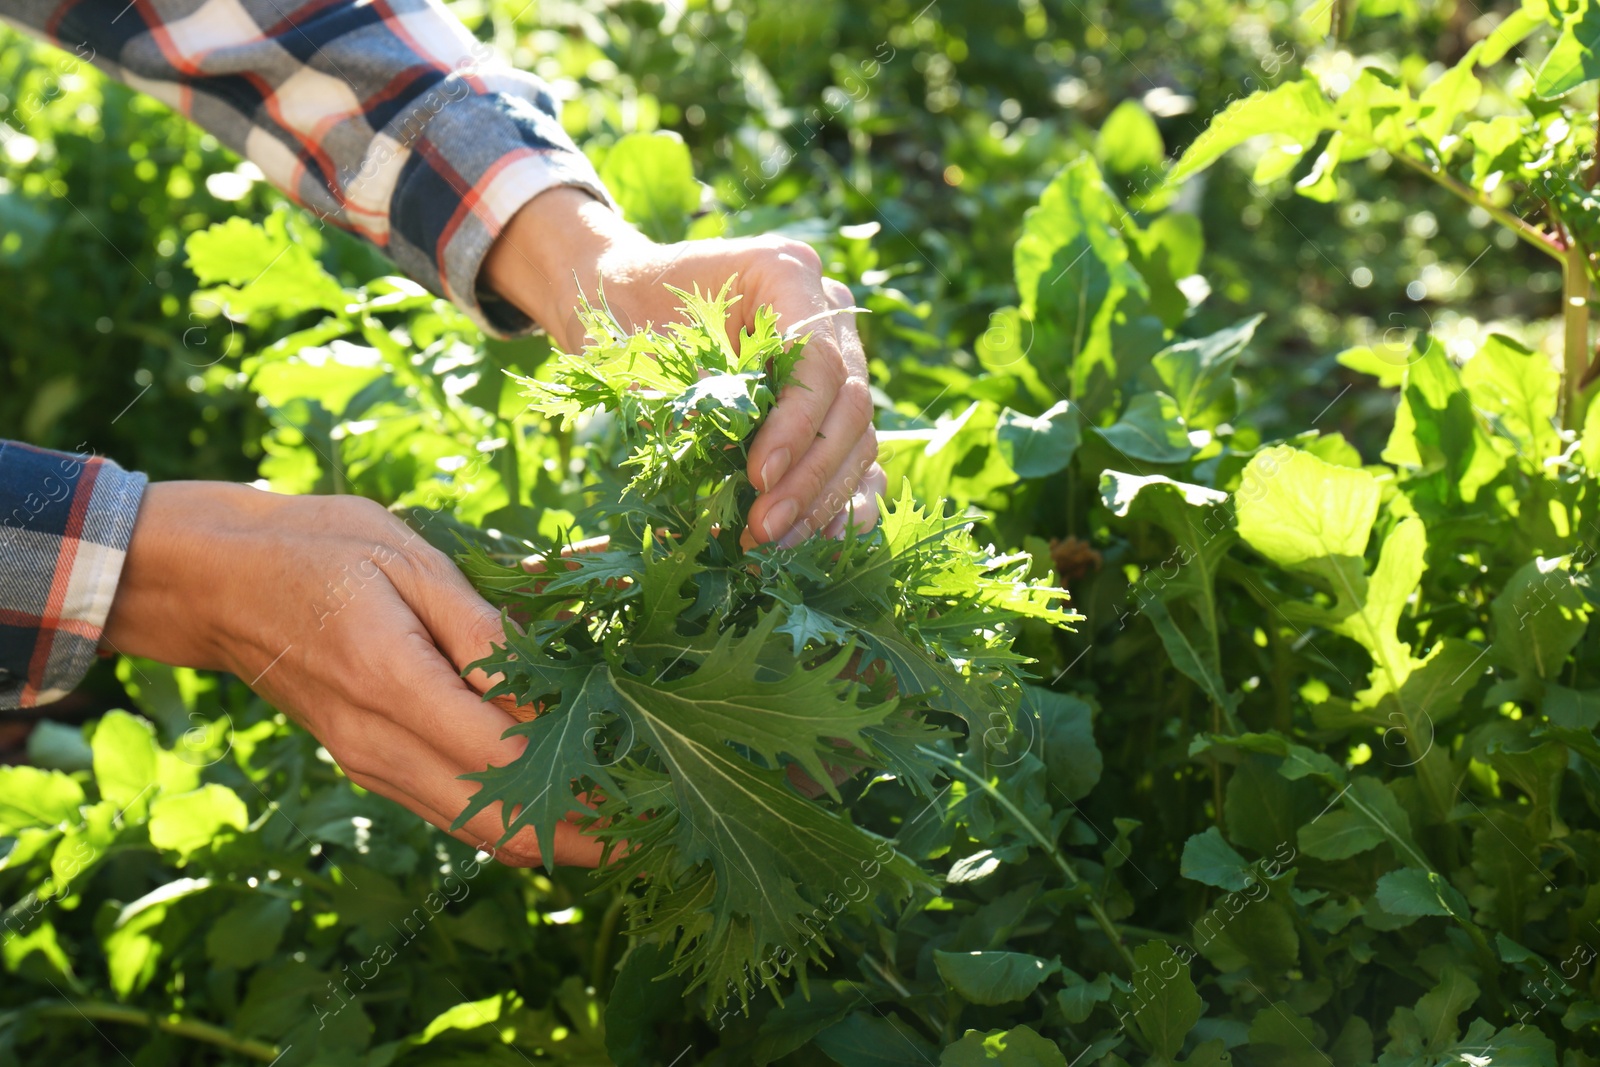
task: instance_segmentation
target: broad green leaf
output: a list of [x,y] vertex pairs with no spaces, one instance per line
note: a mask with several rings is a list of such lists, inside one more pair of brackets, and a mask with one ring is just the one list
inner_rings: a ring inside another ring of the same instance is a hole
[[1331,203],[1339,198],[1340,189],[1335,175],[1342,157],[1345,140],[1344,131],[1335,131],[1317,156],[1307,174],[1294,185],[1296,193],[1308,199],[1321,203]]
[[681,241],[685,237],[690,216],[700,206],[701,192],[695,178],[689,150],[682,140],[673,133],[628,133],[608,150],[600,168],[600,177],[621,207],[625,216],[651,238],[662,243]]
[[1243,890],[1253,880],[1249,863],[1224,839],[1217,827],[1213,826],[1203,832],[1189,837],[1182,852],[1180,871],[1183,877],[1205,884],[1233,891]]
[[[1168,329],[1179,327],[1202,297],[1195,286],[1181,284],[1197,275],[1204,250],[1204,234],[1199,220],[1196,216],[1180,212],[1168,212],[1153,219],[1142,230],[1127,215],[1120,221],[1128,238],[1131,261],[1150,287],[1149,306]],[[1162,188],[1155,195],[1163,195]]]
[[1146,1046],[1157,1055],[1172,1059],[1180,1050],[1185,1038],[1203,1013],[1205,1005],[1196,990],[1187,965],[1165,942],[1151,941],[1133,950],[1134,968],[1131,978],[1132,990],[1127,999],[1135,1030]]
[[1381,830],[1359,814],[1351,811],[1329,811],[1301,828],[1298,833],[1298,840],[1301,850],[1313,857],[1330,861],[1344,859],[1376,847],[1386,839]]
[[1101,500],[1114,515],[1154,521],[1171,535],[1177,545],[1172,553],[1141,576],[1131,592],[1137,606],[1150,619],[1175,667],[1201,687],[1214,704],[1228,710],[1235,704],[1222,675],[1215,583],[1217,570],[1235,539],[1225,507],[1226,494],[1200,486],[1178,482],[1161,475],[1135,476],[1109,470],[1101,475]]
[[1465,918],[1470,914],[1465,900],[1457,889],[1436,872],[1412,867],[1406,867],[1385,873],[1378,881],[1376,891],[1378,903],[1391,914],[1407,916],[1453,916]]
[[948,986],[970,1003],[984,1005],[997,1005],[1024,999],[1048,977],[1060,968],[1059,961],[1042,959],[1025,953],[1000,951],[944,952],[936,950],[933,955],[937,970]]
[[[1295,773],[1310,773],[1311,768],[1297,761],[1291,749],[1284,760],[1276,763],[1267,753],[1243,758],[1229,775],[1224,798],[1224,819],[1228,839],[1233,845],[1254,850],[1262,856],[1282,860],[1290,854],[1298,827],[1317,813],[1325,802],[1318,799],[1320,793],[1311,783],[1294,780]],[[1344,768],[1312,762],[1323,781],[1339,781]],[[1329,763],[1333,763],[1320,753],[1314,753]]]
[[1574,14],[1565,15],[1560,35],[1535,75],[1534,90],[1542,99],[1553,99],[1564,95],[1584,83],[1600,77],[1600,6],[1586,0],[1581,0]]
[[1523,0],[1522,6],[1504,18],[1484,41],[1478,59],[1486,67],[1500,62],[1506,54],[1549,21],[1549,8],[1547,0]]
[[1008,1030],[996,1030],[985,1033],[970,1029],[959,1041],[946,1047],[939,1061],[939,1067],[983,1067],[988,1064],[997,1067],[1068,1067],[1067,1059],[1058,1045],[1041,1036],[1024,1023]]
[[1073,292],[1059,288],[1058,280],[1069,263],[1057,263],[1063,250],[1073,249],[1073,256],[1086,256],[1101,264],[1111,285],[1142,293],[1145,283],[1128,262],[1128,249],[1115,224],[1121,212],[1093,160],[1085,156],[1067,165],[1044,191],[1037,205],[1024,214],[1022,231],[1015,246],[1015,277],[1023,316],[1028,319],[1041,318],[1041,309],[1053,301],[1075,299]]
[[307,245],[289,232],[288,213],[280,208],[259,225],[238,217],[191,234],[186,241],[187,263],[203,284],[216,287],[196,295],[197,310],[212,312],[220,304],[231,318],[239,318],[265,312],[286,318],[314,309],[341,312],[349,301],[343,288],[318,262]]
[[1326,1035],[1316,1023],[1285,1004],[1276,1003],[1262,1008],[1255,1013],[1248,1032],[1248,1046],[1252,1053],[1275,1067],[1327,1067],[1332,1062],[1325,1051]]
[[1314,856],[1325,859],[1339,859],[1354,855],[1387,841],[1393,846],[1397,856],[1421,868],[1429,869],[1412,836],[1410,817],[1387,785],[1370,776],[1358,776],[1337,796],[1345,805],[1344,811],[1328,810],[1299,830],[1301,849]]
[[1378,385],[1384,388],[1396,388],[1403,382],[1405,371],[1414,358],[1414,351],[1410,346],[1392,345],[1354,347],[1343,351],[1335,358],[1338,363],[1352,370],[1374,376]]
[[1076,1026],[1088,1018],[1097,1004],[1109,1002],[1113,993],[1109,976],[1103,973],[1092,982],[1083,981],[1075,972],[1066,971],[1067,986],[1057,993],[1057,1003],[1068,1022]]
[[1096,432],[1122,456],[1130,460],[1164,464],[1183,462],[1194,453],[1180,409],[1173,398],[1162,392],[1146,392],[1135,396],[1122,416],[1115,424]]
[[1527,861],[1541,849],[1529,831],[1527,822],[1512,812],[1496,810],[1485,812],[1473,830],[1471,868],[1479,884],[1469,890],[1468,897],[1480,921],[1502,932],[1501,937],[1518,938],[1549,887],[1542,868]]
[[85,801],[83,790],[71,777],[58,771],[48,771],[28,766],[0,767],[0,836],[31,827],[53,827],[76,819],[78,809]]
[[1151,362],[1168,394],[1172,396],[1187,428],[1213,429],[1234,414],[1234,372],[1239,356],[1250,341],[1263,316],[1257,316],[1202,338],[1178,342],[1155,356]]
[[1490,337],[1476,355],[1463,366],[1461,375],[1475,406],[1492,417],[1497,428],[1511,440],[1517,452],[1533,470],[1542,470],[1544,459],[1560,452],[1560,443],[1555,426],[1560,377],[1545,356],[1533,352],[1510,339],[1496,333]]
[[1090,706],[1076,697],[1032,685],[1023,685],[1021,712],[1033,716],[1038,734],[1032,749],[1044,763],[1051,788],[1060,790],[1069,800],[1076,801],[1088,796],[1100,779],[1103,761],[1095,740]]
[[1300,941],[1293,921],[1283,906],[1270,898],[1254,902],[1250,893],[1226,895],[1194,924],[1196,949],[1226,974],[1248,969],[1262,975],[1280,974],[1294,967],[1298,961]]
[[293,914],[289,899],[262,894],[253,894],[232,907],[211,925],[206,937],[206,954],[218,966],[240,969],[251,967],[266,961],[275,953]]
[[1149,298],[1149,287],[1131,261],[1129,248],[1118,224],[1125,211],[1105,185],[1092,157],[1084,156],[1067,165],[1047,187],[1038,204],[1025,214],[1021,233],[1014,248],[1014,269],[1022,316],[1050,338],[1033,341],[1031,359],[1052,381],[1057,374],[1070,379],[1070,396],[1093,422],[1115,401],[1119,349],[1129,346],[1114,343],[1114,331],[1126,330],[1139,320],[1122,304],[1139,305]]
[[166,905],[162,904],[142,910],[127,923],[120,923],[104,938],[103,947],[108,977],[112,989],[122,998],[143,990],[154,978],[163,953],[163,946],[159,931],[167,915]]
[[249,823],[248,812],[243,801],[228,787],[211,783],[189,793],[159,796],[150,804],[149,833],[151,843],[160,849],[178,853],[180,862],[231,831],[243,831]]
[[1441,343],[1430,337],[1421,353],[1407,367],[1403,383],[1403,398],[1396,412],[1395,423],[1382,458],[1393,465],[1419,468],[1420,475],[1437,475],[1447,480],[1442,497],[1474,501],[1478,491],[1504,468],[1504,458],[1495,451],[1472,409],[1472,398],[1463,385],[1461,373],[1451,363]]
[[1587,628],[1589,605],[1574,581],[1566,560],[1537,558],[1521,566],[1504,585],[1490,607],[1495,626],[1489,659],[1528,681],[1556,678]]
[[978,337],[974,345],[974,351],[981,366],[992,375],[1013,378],[1032,399],[1043,406],[1055,403],[1058,395],[1040,377],[1030,358],[1034,344],[1040,340],[1041,330],[1037,323],[1023,317],[1019,308],[1006,306],[990,315],[989,326]]
[[1165,163],[1165,146],[1158,128],[1150,115],[1138,101],[1130,99],[1122,101],[1107,117],[1096,137],[1095,155],[1106,169],[1117,174],[1132,175],[1144,170],[1160,168]]
[[891,1015],[868,1014],[858,1011],[816,1035],[815,1046],[840,1067],[926,1067],[933,1062],[933,1047],[913,1027]]
[[[1431,1051],[1441,1051],[1453,1044],[1459,1033],[1458,1021],[1461,1014],[1476,1002],[1480,994],[1479,986],[1459,967],[1451,965],[1443,968],[1437,985],[1417,1001],[1414,1010],[1423,1032],[1427,1037],[1427,1048]],[[1383,892],[1381,879],[1378,893]]]
[[1285,569],[1306,570],[1323,578],[1337,590],[1353,588],[1376,516],[1380,494],[1376,479],[1366,471],[1337,466],[1283,445],[1260,451],[1246,467],[1236,499],[1238,533],[1253,549]]
[[1481,46],[1474,46],[1448,71],[1425,87],[1418,97],[1419,115],[1416,127],[1435,146],[1439,146],[1459,117],[1471,111],[1477,104],[1483,88],[1474,73],[1481,52]]
[[1207,168],[1229,150],[1263,134],[1279,134],[1308,146],[1333,119],[1332,111],[1315,81],[1303,80],[1288,83],[1234,102],[1212,120],[1185,152],[1168,176],[1169,184],[1179,183]]
[[1551,722],[1560,727],[1582,730],[1593,730],[1600,725],[1600,690],[1574,690],[1549,682],[1545,687],[1545,694],[1541,709]]
[[1080,442],[1078,416],[1068,401],[1060,401],[1039,416],[1031,416],[1006,408],[1001,412],[997,425],[997,440],[1000,453],[1020,479],[1043,478],[1067,468]]
[[112,711],[102,718],[93,735],[92,746],[95,778],[102,797],[123,810],[139,799],[147,800],[156,793],[158,763],[154,732],[148,723],[124,711]]
[[1286,604],[1284,612],[1293,621],[1325,627],[1357,641],[1369,652],[1389,688],[1398,690],[1411,670],[1410,648],[1397,635],[1398,621],[1423,572],[1425,547],[1424,525],[1416,518],[1403,519],[1385,539],[1370,580],[1364,575],[1363,555],[1377,508],[1379,491],[1376,479],[1365,471],[1332,465],[1309,454],[1281,446],[1258,453],[1247,467],[1236,499],[1240,535],[1256,550],[1284,568],[1304,571],[1320,579],[1336,597],[1336,606],[1327,609],[1299,603]]
[[[813,981],[806,996],[788,996],[782,1005],[769,1012],[761,1022],[753,1056],[756,1064],[767,1064],[786,1056],[806,1045],[820,1032],[833,1026],[862,1005],[862,996],[856,985],[847,981],[824,983]],[[624,989],[626,999],[619,1005],[615,988],[607,1006],[607,1040],[615,1058],[620,1058],[612,1041],[621,1026],[639,1033],[635,1046],[642,1055],[650,1049],[655,1034],[644,1030],[633,1022],[631,1008],[642,1000],[645,1008],[665,1021],[675,1018],[681,1011],[682,982],[672,984],[656,982],[648,989]],[[634,954],[645,948],[651,951],[650,959],[659,958],[660,951],[649,945],[641,945]],[[620,987],[629,969],[626,962],[617,983]],[[657,972],[665,971],[666,959],[656,965]],[[623,1017],[614,1024],[613,1014]]]
[[[1177,481],[1164,475],[1132,475],[1117,471],[1102,472],[1100,487],[1102,502],[1116,517],[1130,516],[1134,504],[1147,489],[1160,486],[1170,486],[1183,505],[1189,508],[1202,508],[1225,504],[1228,498],[1226,493],[1208,487]],[[1171,531],[1176,527],[1183,529],[1191,523],[1174,521],[1174,516],[1182,514],[1182,510],[1162,509],[1151,515]],[[1154,501],[1160,494],[1152,492],[1142,499]],[[1210,536],[1209,530],[1202,536]]]

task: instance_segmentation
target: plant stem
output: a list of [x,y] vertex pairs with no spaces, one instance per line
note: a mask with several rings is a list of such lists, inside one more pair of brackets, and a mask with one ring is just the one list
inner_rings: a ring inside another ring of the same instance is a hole
[[1561,259],[1566,255],[1566,248],[1558,239],[1526,221],[1514,213],[1493,203],[1487,196],[1444,171],[1403,153],[1394,153],[1392,157],[1450,191],[1466,202],[1482,209],[1525,241],[1554,258]]
[[616,928],[627,898],[625,893],[618,892],[603,915],[596,937],[591,964],[590,986],[598,990],[602,987],[609,959],[610,947],[615,937]]
[[1563,318],[1564,324],[1563,426],[1569,429],[1580,429],[1584,420],[1583,402],[1581,392],[1588,370],[1589,356],[1589,297],[1590,285],[1587,251],[1574,240],[1564,254]]
[[137,1025],[212,1044],[247,1057],[270,1063],[280,1056],[278,1047],[263,1042],[240,1037],[222,1027],[173,1015],[159,1015],[120,1005],[101,1002],[70,1002],[57,1006],[45,1006],[35,1014],[47,1018],[80,1019]]
[[[1013,820],[1033,837],[1060,869],[1071,887],[1077,887],[1082,881],[1055,843],[1045,835],[1007,798],[985,779],[959,762],[925,746],[918,746],[919,753],[959,774],[988,794]],[[1132,955],[1122,939],[1120,932],[1098,901],[1091,899],[1087,902],[1090,911],[1099,927],[1128,965],[1131,973],[1134,963]]]

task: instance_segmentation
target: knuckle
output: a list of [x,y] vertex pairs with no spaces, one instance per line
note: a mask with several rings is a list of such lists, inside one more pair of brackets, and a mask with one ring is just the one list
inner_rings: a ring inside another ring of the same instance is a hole
[[870,388],[865,381],[857,377],[848,377],[839,387],[835,399],[835,405],[854,422],[870,429],[871,424],[875,411]]
[[848,285],[836,279],[830,278],[824,278],[822,284],[824,294],[832,307],[839,308],[851,306],[854,302],[854,294]]
[[809,273],[818,274],[821,270],[822,262],[820,256],[812,246],[798,239],[774,235],[769,240],[768,248],[782,259],[793,261]]

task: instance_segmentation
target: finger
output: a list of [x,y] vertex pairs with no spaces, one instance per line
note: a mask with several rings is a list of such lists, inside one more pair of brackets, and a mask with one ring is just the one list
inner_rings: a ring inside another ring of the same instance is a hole
[[824,531],[824,536],[835,539],[843,537],[847,525],[853,525],[857,532],[863,533],[873,528],[880,519],[878,498],[885,493],[887,484],[886,474],[880,466],[874,463],[863,481],[846,506],[832,521]]
[[771,491],[811,445],[848,373],[831,318],[816,319],[834,308],[821,286],[820,262],[815,252],[801,242],[779,241],[766,248],[744,275],[746,299],[753,307],[769,303],[777,314],[780,330],[811,319],[810,337],[792,375],[751,448],[749,465],[752,481],[759,490]]
[[[411,788],[344,768],[351,781],[363,788],[393,801],[446,833],[510,866],[529,867],[543,865],[544,851],[533,828],[525,828],[503,843],[504,822],[498,803],[481,812],[459,829],[452,829],[455,818],[446,812],[465,810],[466,801],[447,794],[443,799],[446,807],[442,810]],[[564,820],[556,825],[553,863],[565,866],[596,867],[602,857],[603,845],[599,840],[583,834],[580,827]],[[404,739],[389,739],[395,754],[410,766],[426,767],[430,775],[442,775],[440,781],[453,781],[440,767],[428,748],[411,739],[409,747]],[[477,788],[475,783],[457,782],[463,792],[469,795]]]
[[812,534],[825,530],[850,503],[876,462],[877,448],[875,437],[869,432],[868,436],[858,439],[854,449],[845,460],[832,471],[830,480],[820,488],[799,521],[779,539],[780,546],[789,547],[802,541]]
[[[501,614],[478,595],[464,575],[445,554],[429,545],[413,542],[397,555],[379,566],[433,643],[459,672],[488,655],[495,645],[505,644],[505,632]],[[479,669],[467,674],[467,682],[480,694],[492,686],[498,676],[492,677]]]
[[[821,427],[811,445],[776,486],[771,486],[751,509],[750,524],[769,541],[798,542],[830,521],[854,490],[854,486],[830,506],[820,503],[854,470],[856,478],[876,459],[877,447],[872,424],[873,408],[864,352],[852,313],[840,315],[835,318],[835,335],[840,344],[839,354],[846,376],[836,390]],[[829,279],[824,283],[830,304],[840,309],[850,307],[852,297],[847,286]],[[865,463],[858,462],[864,444],[869,454]]]
[[[572,543],[562,548],[561,556],[568,559],[575,554],[604,551],[609,548],[609,535],[601,535],[595,537]],[[535,555],[522,559],[519,565],[525,570],[532,574],[544,573],[547,556]],[[568,570],[578,568],[578,563],[567,562]]]
[[[458,830],[451,827],[480,785],[459,779],[461,775],[511,763],[525,752],[526,740],[502,736],[517,720],[480,700],[419,631],[406,632],[397,645],[409,666],[399,670],[396,689],[411,696],[410,701],[365,714],[355,709],[327,721],[337,726],[321,739],[353,781],[394,800],[468,844],[496,843],[502,861],[524,867],[542,862],[539,841],[529,828],[499,846],[505,825],[500,804],[491,805]],[[598,861],[602,844],[581,834],[575,826],[564,823],[555,831],[555,863],[594,866]]]

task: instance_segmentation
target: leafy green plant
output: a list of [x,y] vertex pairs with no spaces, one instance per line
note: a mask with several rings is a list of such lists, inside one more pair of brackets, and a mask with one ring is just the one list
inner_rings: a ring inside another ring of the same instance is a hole
[[[496,564],[479,548],[464,564],[479,588],[514,614],[503,649],[473,666],[504,678],[488,693],[542,706],[535,718],[511,730],[529,741],[516,761],[471,776],[482,785],[457,824],[499,803],[507,838],[525,826],[550,843],[558,821],[575,812],[608,843],[606,884],[645,887],[628,905],[632,933],[673,947],[673,967],[711,990],[710,1006],[818,963],[830,952],[826,928],[843,907],[867,916],[903,905],[913,889],[935,885],[928,873],[850,820],[834,771],[865,772],[861,789],[896,781],[922,805],[938,797],[934,779],[951,759],[943,717],[965,724],[968,762],[982,769],[986,744],[1003,746],[1012,732],[1028,661],[1010,648],[1022,620],[1065,626],[1075,620],[1065,591],[1030,577],[1030,557],[981,547],[970,536],[972,517],[919,506],[906,488],[872,532],[746,549],[743,516],[755,496],[745,472],[748,445],[803,352],[803,341],[787,346],[770,308],[757,311],[753,329],[730,338],[727,289],[720,295],[678,292],[687,322],[656,332],[625,333],[607,313],[585,306],[582,319],[595,342],[580,355],[559,355],[542,379],[524,378],[535,411],[549,419],[606,419],[613,445],[589,452],[594,471],[582,525],[611,533],[607,550],[571,554],[562,571],[530,588],[525,571]],[[839,805],[829,811],[796,791],[794,771]]]

